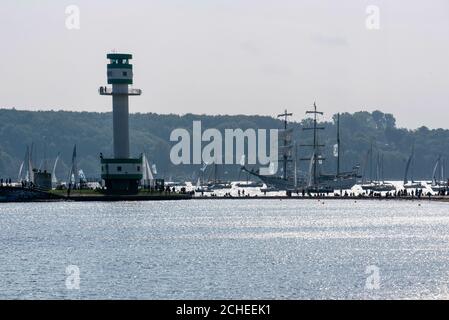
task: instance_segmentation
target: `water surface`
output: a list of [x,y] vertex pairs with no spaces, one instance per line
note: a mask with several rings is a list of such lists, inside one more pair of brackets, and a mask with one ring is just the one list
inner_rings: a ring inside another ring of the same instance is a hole
[[[96,202],[72,203],[48,203],[0,204],[0,298],[131,299],[374,299],[379,298],[410,299],[431,298],[441,299],[449,297],[447,290],[449,279],[449,204],[423,201],[286,200],[192,200],[185,201],[101,203]],[[70,265],[77,265],[80,271],[80,290],[69,290],[66,286],[66,267]],[[373,265],[379,270],[379,289],[366,289],[367,268]]]

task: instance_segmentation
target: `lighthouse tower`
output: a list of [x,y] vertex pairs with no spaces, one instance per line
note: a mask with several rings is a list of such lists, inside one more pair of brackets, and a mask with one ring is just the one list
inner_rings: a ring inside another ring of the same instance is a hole
[[133,84],[133,66],[129,62],[132,58],[131,54],[112,53],[106,55],[110,62],[107,66],[107,82],[113,87],[100,87],[99,91],[100,95],[105,95],[112,96],[113,120],[113,138],[114,158],[105,158],[101,157],[101,168],[102,178],[105,182],[108,193],[125,194],[137,193],[139,183],[142,178],[142,158],[131,158],[129,148],[129,96],[137,96],[141,95],[141,90],[128,87]]

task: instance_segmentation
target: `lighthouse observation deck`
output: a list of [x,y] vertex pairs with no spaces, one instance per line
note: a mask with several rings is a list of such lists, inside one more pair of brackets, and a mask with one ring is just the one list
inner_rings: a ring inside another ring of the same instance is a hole
[[138,96],[142,94],[142,90],[138,89],[130,88],[126,86],[127,87],[118,87],[114,88],[102,87],[99,88],[99,94],[102,95],[123,95],[134,96]]

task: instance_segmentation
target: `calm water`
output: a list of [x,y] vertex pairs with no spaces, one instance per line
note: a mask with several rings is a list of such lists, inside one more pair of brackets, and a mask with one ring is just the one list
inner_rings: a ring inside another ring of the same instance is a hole
[[[270,200],[194,200],[182,202],[67,203],[0,204],[0,298],[77,298],[198,299],[233,298],[250,299],[385,298],[432,298],[441,299],[448,298],[449,270],[449,204],[411,201],[364,201]],[[66,289],[66,269],[67,265],[77,265],[80,271],[80,290]],[[371,265],[379,267],[379,289],[366,289],[366,268]]]

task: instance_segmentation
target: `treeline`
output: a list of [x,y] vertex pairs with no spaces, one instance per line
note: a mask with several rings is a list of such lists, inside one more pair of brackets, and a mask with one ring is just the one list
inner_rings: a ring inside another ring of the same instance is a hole
[[[0,177],[16,179],[27,145],[34,144],[33,162],[36,167],[50,170],[59,151],[62,155],[56,171],[57,178],[65,180],[69,171],[73,146],[77,145],[78,164],[87,177],[96,178],[100,176],[99,156],[100,152],[106,156],[112,154],[112,113],[53,111],[20,111],[12,109],[0,109]],[[348,170],[357,165],[365,165],[367,152],[372,144],[374,159],[379,153],[383,158],[385,179],[403,179],[406,162],[414,145],[416,155],[412,171],[415,179],[430,179],[434,163],[439,155],[449,159],[449,130],[443,129],[431,130],[424,126],[414,130],[397,128],[393,115],[378,111],[370,112],[361,111],[352,114],[344,113],[340,115],[342,170]],[[260,129],[282,128],[282,121],[267,116],[221,115],[214,116],[187,114],[182,116],[173,114],[163,115],[152,113],[130,115],[131,153],[136,156],[144,151],[152,163],[156,164],[159,177],[167,179],[197,179],[201,165],[193,166],[189,165],[173,166],[170,160],[170,149],[175,143],[169,140],[172,129],[183,128],[191,131],[193,120],[202,120],[202,129],[215,128],[220,130],[240,128],[244,130],[249,128]],[[336,115],[333,121],[320,123],[325,129],[320,132],[320,143],[324,143],[323,154],[326,159],[323,165],[323,171],[332,172],[336,171],[336,159],[333,155],[333,146],[336,142]],[[311,143],[311,132],[302,130],[303,127],[311,125],[311,120],[306,118],[300,122],[291,123],[295,138],[301,144]],[[238,165],[220,167],[220,176],[235,179],[241,174]],[[300,147],[298,151],[300,157],[310,156],[310,149]],[[306,171],[307,163],[302,163],[301,168]]]

